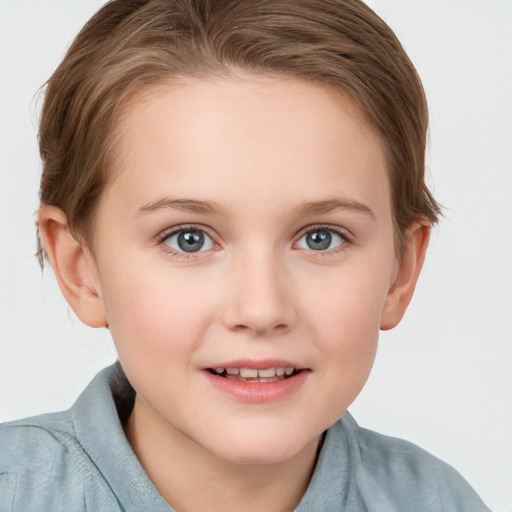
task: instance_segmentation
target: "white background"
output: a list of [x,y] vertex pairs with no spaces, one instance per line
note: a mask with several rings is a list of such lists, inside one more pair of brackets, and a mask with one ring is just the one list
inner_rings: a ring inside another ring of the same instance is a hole
[[[438,200],[447,207],[446,218],[434,234],[426,265],[408,314],[398,329],[383,334],[375,367],[366,388],[351,409],[361,425],[413,441],[456,467],[495,512],[512,512],[512,298],[512,155],[512,0],[374,0],[370,3],[396,31],[423,78],[431,110],[429,181]],[[36,145],[37,103],[35,93],[55,68],[76,31],[103,2],[99,0],[0,0],[0,421],[69,407],[95,373],[116,358],[108,333],[86,328],[70,313],[49,272],[42,278],[35,259],[34,224],[40,168]]]

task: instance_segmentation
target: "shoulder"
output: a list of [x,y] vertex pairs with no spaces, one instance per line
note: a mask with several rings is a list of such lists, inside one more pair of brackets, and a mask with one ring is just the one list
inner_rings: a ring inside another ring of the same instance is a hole
[[369,510],[378,510],[372,504],[379,503],[378,511],[407,511],[414,510],[418,512],[489,512],[474,490],[455,469],[414,444],[403,440],[387,436],[359,427],[347,412],[337,425],[345,434],[351,455],[352,462],[357,469],[357,481],[360,492],[364,500],[368,505]]
[[83,455],[74,435],[72,420],[69,411],[38,416],[0,425],[0,498],[1,510],[39,510],[43,507],[52,507],[60,511],[59,503],[67,503],[69,510],[81,510],[80,503],[84,503],[84,488],[80,465]]
[[68,455],[74,440],[72,422],[68,412],[63,412],[43,415],[7,423],[0,424],[0,468],[1,472],[12,471],[37,471],[41,466],[46,469],[45,474],[48,474],[58,458]]
[[86,510],[88,503],[96,492],[91,486],[91,482],[98,481],[97,471],[91,463],[87,454],[77,440],[70,411],[38,416],[21,420],[0,424],[0,511],[20,511],[27,512],[45,510],[72,512]]
[[12,451],[19,455],[21,449],[25,452],[32,452],[34,448],[41,448],[44,452],[44,449],[50,446],[54,447],[62,444],[66,438],[73,437],[73,429],[71,417],[69,411],[46,414],[0,424],[0,445],[2,448],[0,464],[4,465]]

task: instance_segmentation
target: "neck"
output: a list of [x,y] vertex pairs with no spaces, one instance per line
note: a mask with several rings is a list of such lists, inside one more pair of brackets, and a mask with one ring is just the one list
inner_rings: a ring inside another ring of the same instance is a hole
[[161,417],[147,413],[148,405],[138,396],[131,414],[125,426],[126,435],[142,466],[161,495],[178,512],[190,512],[208,510],[212,512],[242,511],[291,512],[297,506],[305,493],[314,470],[319,439],[313,441],[291,459],[282,462],[270,464],[238,464],[225,460],[206,450],[194,441],[168,425]]

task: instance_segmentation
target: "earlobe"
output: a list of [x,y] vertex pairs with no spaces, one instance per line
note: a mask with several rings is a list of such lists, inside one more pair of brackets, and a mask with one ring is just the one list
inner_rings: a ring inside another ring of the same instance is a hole
[[47,255],[58,282],[60,288],[66,300],[80,320],[91,327],[103,327],[108,325],[104,309],[99,282],[94,261],[91,253],[76,240],[69,230],[67,215],[58,207],[47,205],[41,205],[38,212],[39,228]]
[[388,292],[382,311],[380,329],[387,330],[394,328],[401,320],[412,298],[413,294],[423,263],[430,236],[430,225],[416,223],[411,228],[408,233],[407,243],[402,258],[399,262],[395,278]]

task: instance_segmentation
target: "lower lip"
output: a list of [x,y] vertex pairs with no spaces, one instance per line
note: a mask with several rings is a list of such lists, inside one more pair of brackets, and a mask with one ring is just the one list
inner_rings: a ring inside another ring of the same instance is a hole
[[269,382],[245,382],[223,377],[216,376],[205,370],[204,373],[214,387],[224,393],[240,401],[255,403],[260,403],[276,401],[291,395],[299,389],[305,382],[310,371],[303,370],[292,376],[279,381]]

